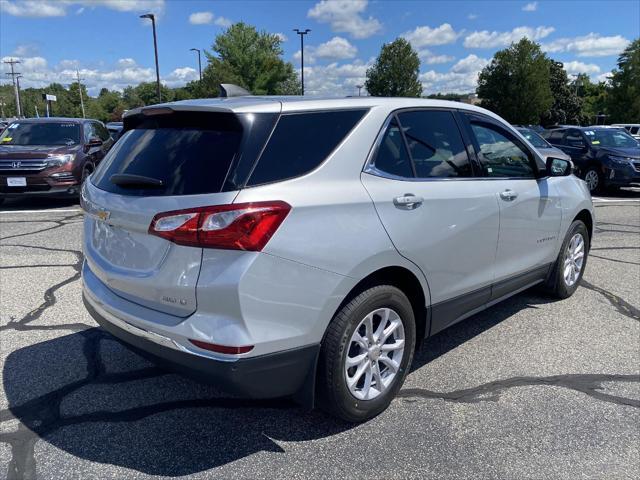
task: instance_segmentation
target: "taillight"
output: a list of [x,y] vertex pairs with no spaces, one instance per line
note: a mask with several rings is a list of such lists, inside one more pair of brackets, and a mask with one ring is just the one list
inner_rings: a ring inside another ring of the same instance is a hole
[[273,201],[213,206],[173,211],[157,214],[153,219],[149,228],[149,234],[158,236],[180,245],[195,246],[209,248],[261,251],[284,220],[291,209],[290,205],[281,201]]

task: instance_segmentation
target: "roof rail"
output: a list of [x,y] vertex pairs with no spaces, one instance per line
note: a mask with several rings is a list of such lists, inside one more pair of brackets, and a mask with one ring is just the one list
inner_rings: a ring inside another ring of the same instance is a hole
[[219,84],[219,97],[234,97],[251,95],[251,93],[245,89],[239,86],[232,84]]

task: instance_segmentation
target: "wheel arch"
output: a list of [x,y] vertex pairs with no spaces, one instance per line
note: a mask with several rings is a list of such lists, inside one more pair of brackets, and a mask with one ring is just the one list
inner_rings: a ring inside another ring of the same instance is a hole
[[593,237],[594,224],[592,215],[590,211],[586,209],[583,209],[575,216],[572,222],[578,220],[582,221],[587,227],[589,235],[589,245]]
[[356,284],[344,298],[336,310],[338,312],[355,297],[367,289],[377,285],[390,285],[396,287],[406,294],[412,306],[416,323],[416,343],[415,347],[419,348],[429,330],[427,302],[428,292],[425,293],[423,285],[415,273],[405,267],[396,265],[383,267],[376,270],[367,275]]

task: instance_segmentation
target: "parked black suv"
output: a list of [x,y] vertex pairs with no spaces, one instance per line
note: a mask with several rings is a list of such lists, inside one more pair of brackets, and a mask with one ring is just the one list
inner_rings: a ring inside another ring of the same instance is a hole
[[13,121],[0,135],[0,204],[7,197],[38,196],[42,195],[60,197],[78,195],[82,182],[92,172],[114,143],[106,127],[98,120],[70,118],[39,118]]
[[550,130],[543,133],[543,137],[553,145],[561,149],[570,156],[576,167],[578,175],[584,179],[593,194],[606,188],[616,188],[640,183],[640,143],[623,130],[609,127],[569,127]]

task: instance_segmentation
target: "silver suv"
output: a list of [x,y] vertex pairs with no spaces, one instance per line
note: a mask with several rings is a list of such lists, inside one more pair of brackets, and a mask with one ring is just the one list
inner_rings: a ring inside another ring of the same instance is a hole
[[86,307],[100,325],[138,351],[179,370],[212,381],[233,394],[257,398],[289,396],[307,406],[317,405],[348,421],[363,421],[383,411],[399,390],[422,340],[473,314],[533,285],[540,284],[557,297],[566,298],[576,290],[585,267],[595,217],[586,183],[572,175],[570,161],[550,158],[545,163],[529,142],[503,120],[487,110],[464,104],[430,100],[368,97],[322,100],[293,97],[238,97],[172,103],[129,111],[124,120],[124,133],[83,188],[84,238],[83,295]]

